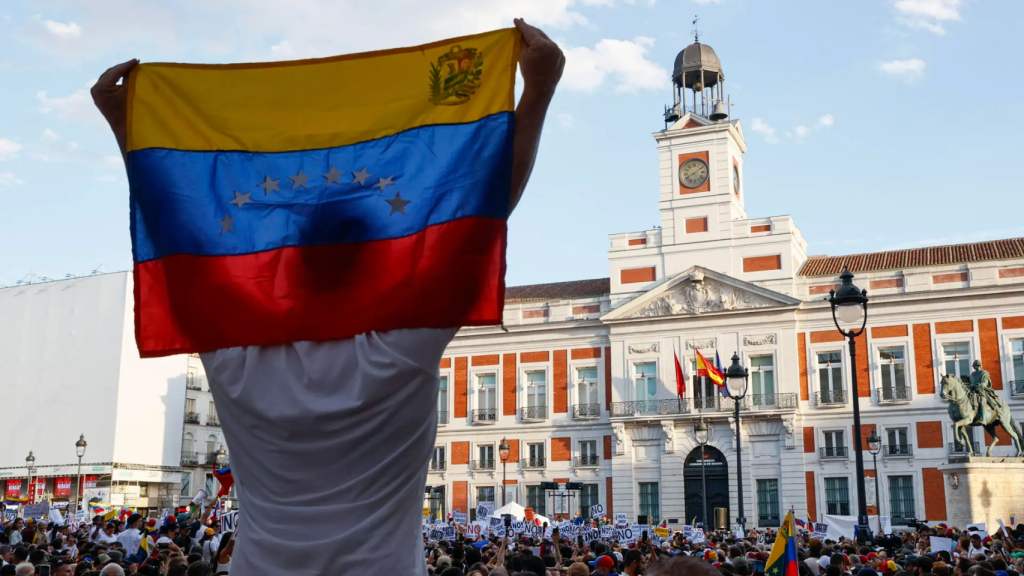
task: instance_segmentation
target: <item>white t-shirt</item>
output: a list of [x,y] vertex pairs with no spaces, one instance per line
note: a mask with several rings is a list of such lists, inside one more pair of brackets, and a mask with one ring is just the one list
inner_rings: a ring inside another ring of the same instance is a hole
[[109,544],[117,541],[119,539],[113,535],[108,535],[101,529],[95,538],[94,541],[98,543]]
[[275,346],[227,349],[201,354],[231,456],[232,470],[239,499],[245,503],[239,511],[238,536],[231,567],[239,574],[289,574],[295,576],[318,576],[330,573],[423,575],[421,513],[427,468],[436,435],[439,360],[457,328],[400,330],[362,334],[349,339],[326,342],[299,342]]
[[127,555],[132,555],[137,552],[141,543],[142,536],[140,530],[132,528],[126,530],[117,536],[117,541],[121,543]]

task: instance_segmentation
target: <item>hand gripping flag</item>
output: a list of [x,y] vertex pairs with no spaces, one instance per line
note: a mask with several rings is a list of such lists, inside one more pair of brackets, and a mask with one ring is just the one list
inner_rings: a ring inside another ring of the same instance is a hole
[[798,561],[795,540],[795,529],[792,510],[787,515],[780,529],[765,565],[764,576],[798,576]]
[[143,357],[296,341],[340,339],[362,333],[395,329],[500,324],[503,309],[506,231],[510,191],[514,111],[514,85],[520,38],[516,30],[502,30],[415,47],[305,61],[223,65],[141,64],[129,77],[127,149],[137,345]]

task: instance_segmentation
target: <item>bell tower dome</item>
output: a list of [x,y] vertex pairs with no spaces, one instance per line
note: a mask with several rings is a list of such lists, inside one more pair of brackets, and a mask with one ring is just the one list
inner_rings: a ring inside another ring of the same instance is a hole
[[720,60],[711,46],[699,43],[699,35],[695,32],[695,42],[679,52],[675,59],[672,78],[673,88],[673,105],[665,109],[665,118],[666,126],[675,122],[688,112],[716,121],[728,119],[727,103],[723,97],[725,76]]

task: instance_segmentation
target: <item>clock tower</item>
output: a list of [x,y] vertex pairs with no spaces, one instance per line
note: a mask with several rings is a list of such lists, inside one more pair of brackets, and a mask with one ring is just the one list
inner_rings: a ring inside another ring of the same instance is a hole
[[663,280],[697,265],[787,294],[794,294],[793,280],[806,257],[806,243],[789,215],[748,218],[744,203],[748,189],[743,170],[747,147],[740,120],[731,118],[727,101],[723,96],[725,76],[720,60],[712,47],[696,41],[677,55],[673,73],[673,105],[665,109],[665,129],[654,134],[659,161],[659,194],[660,228],[641,232],[611,235],[610,266],[613,300],[630,298]]

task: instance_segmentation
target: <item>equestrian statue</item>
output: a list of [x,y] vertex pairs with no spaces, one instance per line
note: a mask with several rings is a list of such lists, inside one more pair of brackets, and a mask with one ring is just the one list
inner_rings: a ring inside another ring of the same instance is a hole
[[1017,457],[1024,457],[1024,445],[1021,428],[1013,418],[1006,402],[997,395],[993,388],[989,373],[983,369],[980,361],[975,360],[968,385],[955,375],[944,375],[941,380],[941,398],[948,403],[948,413],[954,424],[954,442],[965,445],[968,455],[974,455],[966,426],[982,425],[992,439],[986,454],[991,458],[993,449],[999,442],[995,425],[1000,425],[1007,433],[1017,448]]

